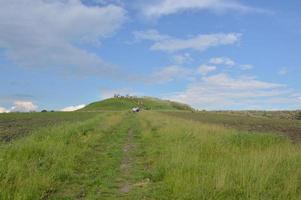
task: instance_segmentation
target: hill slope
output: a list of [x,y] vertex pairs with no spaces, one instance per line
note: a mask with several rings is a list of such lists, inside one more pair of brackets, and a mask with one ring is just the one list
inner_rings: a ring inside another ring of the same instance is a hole
[[151,110],[186,110],[190,111],[193,110],[191,107],[185,104],[180,103],[167,100],[163,100],[155,98],[147,97],[135,97],[127,98],[123,97],[125,98],[112,98],[106,99],[102,101],[92,103],[88,105],[82,109],[79,110],[82,111],[90,111],[111,110],[128,110],[134,107],[138,106],[142,108],[142,109]]

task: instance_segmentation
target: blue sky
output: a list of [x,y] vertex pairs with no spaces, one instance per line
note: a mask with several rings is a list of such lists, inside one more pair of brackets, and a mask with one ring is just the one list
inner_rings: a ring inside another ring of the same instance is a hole
[[153,96],[187,103],[199,109],[217,110],[222,109],[301,109],[301,61],[300,57],[301,47],[301,2],[297,0],[286,1],[258,0],[135,0],[129,1],[117,0],[0,0],[0,112],[39,110],[43,109],[66,110],[73,110],[91,102],[112,96],[114,93]]

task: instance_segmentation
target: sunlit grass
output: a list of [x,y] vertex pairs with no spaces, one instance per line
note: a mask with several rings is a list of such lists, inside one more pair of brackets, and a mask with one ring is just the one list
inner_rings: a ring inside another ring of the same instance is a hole
[[[151,200],[156,199],[184,199],[195,200],[220,199],[267,200],[274,199],[285,200],[289,199],[296,200],[301,199],[301,149],[299,143],[293,144],[286,138],[274,134],[250,133],[213,124],[208,124],[187,118],[181,118],[152,111],[144,111],[140,113],[119,112],[100,113],[90,119],[37,129],[25,137],[0,145],[0,199],[105,199]],[[125,183],[129,184],[131,190],[127,193],[120,192],[120,187]],[[124,173],[122,166],[125,155],[130,163]],[[129,152],[125,153],[124,147],[129,144],[134,146]],[[133,137],[127,137],[130,130]]]
[[104,135],[101,131],[111,127],[118,121],[120,117],[106,115],[97,117],[81,122],[64,124],[57,127],[49,127],[44,129],[40,129],[36,132],[25,138],[20,139],[10,144],[2,144],[0,147],[0,199],[38,199],[46,197],[55,191],[57,186],[71,178],[75,170],[79,165],[78,161],[86,154],[92,144]]
[[154,183],[153,194],[156,198],[165,197],[165,199],[282,199],[301,199],[301,153],[300,146],[291,144],[288,140],[277,135],[244,133],[239,131],[224,128],[220,126],[199,123],[172,117],[168,117],[153,113],[144,113],[143,117],[147,119],[149,123],[145,123],[144,140],[148,145],[147,150],[150,164],[152,168],[151,173],[151,177]]

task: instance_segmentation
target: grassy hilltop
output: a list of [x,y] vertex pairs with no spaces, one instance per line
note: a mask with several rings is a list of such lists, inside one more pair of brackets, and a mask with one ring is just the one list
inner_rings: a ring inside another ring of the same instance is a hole
[[[190,106],[151,98],[119,99],[114,98],[90,104],[80,112],[60,113],[20,113],[0,114],[0,131],[5,133],[0,143],[0,200],[30,200],[34,199],[61,200],[69,199],[140,200],[209,200],[271,200],[301,200],[301,143],[273,133],[282,128],[286,130],[300,130],[299,121],[286,121],[282,123],[278,119],[239,115],[235,113],[191,112]],[[144,108],[143,112],[138,113],[124,112],[124,111],[138,105]]]
[[84,108],[79,111],[94,111],[113,110],[117,111],[124,110],[129,110],[134,107],[138,106],[146,110],[182,110],[191,111],[192,109],[191,107],[185,104],[180,103],[167,100],[162,100],[157,98],[147,97],[124,97],[120,98],[112,98],[106,99],[102,101],[92,103],[88,105]]

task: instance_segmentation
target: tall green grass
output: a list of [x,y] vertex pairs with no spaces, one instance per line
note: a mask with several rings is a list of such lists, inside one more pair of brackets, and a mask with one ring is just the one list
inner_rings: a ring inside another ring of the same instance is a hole
[[[269,134],[253,134],[216,125],[172,116],[152,111],[144,111],[137,114],[122,112],[101,113],[93,118],[81,122],[65,123],[55,127],[49,127],[33,132],[26,137],[7,143],[0,144],[0,199],[26,200],[37,199],[106,199],[151,200],[155,199],[178,200],[208,200],[212,199],[275,200],[301,200],[301,149],[300,144],[293,144],[285,138],[277,135]],[[131,190],[127,193],[120,192],[120,187],[126,183],[130,184]],[[128,145],[133,145],[132,149],[126,153],[123,148]],[[123,171],[122,162],[130,162],[127,169]],[[128,137],[131,130],[132,136]]]
[[197,200],[202,199],[250,199],[254,200],[265,199],[277,199],[281,200],[286,199],[301,199],[301,152],[300,145],[293,145],[286,139],[277,135],[261,134],[252,134],[226,128],[216,125],[203,124],[188,120],[148,112],[143,114],[143,119],[144,129],[143,136],[145,144],[147,161],[145,165],[150,169],[150,176],[152,183],[148,192],[150,199],[193,199]]
[[82,122],[68,123],[55,127],[48,127],[44,129],[40,129],[36,132],[25,138],[17,140],[10,144],[0,144],[0,199],[10,199],[14,200],[23,199],[45,199],[54,192],[62,182],[68,181],[79,164],[78,162],[86,153],[89,149],[92,143],[103,136],[101,131],[112,126],[116,123],[113,117],[106,116],[98,116]]

